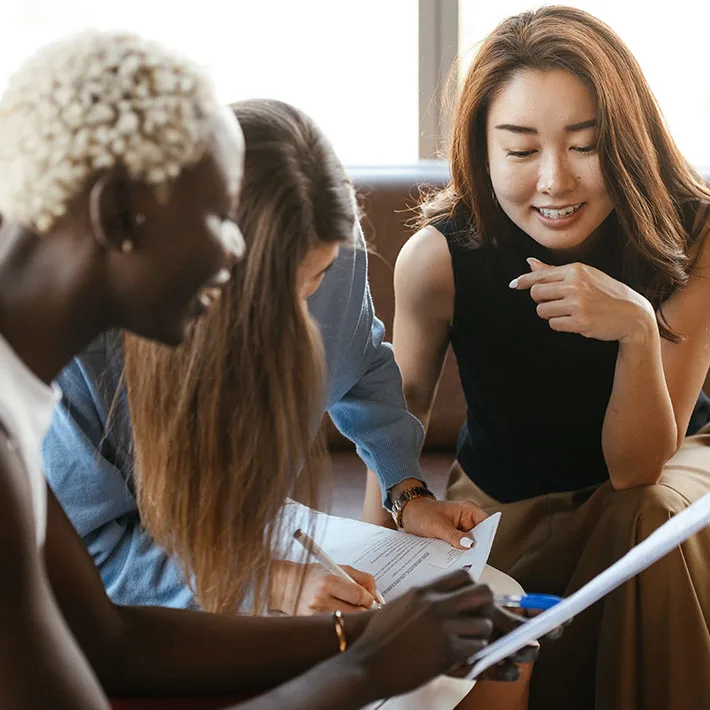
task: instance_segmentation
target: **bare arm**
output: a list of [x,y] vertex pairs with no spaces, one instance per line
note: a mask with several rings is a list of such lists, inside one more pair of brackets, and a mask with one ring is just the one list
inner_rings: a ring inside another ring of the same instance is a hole
[[[663,306],[662,311],[668,323],[685,339],[679,344],[660,338],[654,317],[646,327],[641,324],[635,337],[620,345],[612,394],[604,421],[603,438],[604,452],[608,462],[613,485],[617,488],[656,482],[660,477],[663,467],[683,441],[694,406],[710,365],[710,316],[708,310],[710,299],[710,252],[704,239],[697,240],[698,259],[686,287],[673,294]],[[706,237],[709,231],[707,223],[704,228]]]
[[397,260],[394,278],[396,306],[393,333],[393,342],[396,359],[402,373],[404,394],[410,411],[427,427],[450,340],[449,331],[454,311],[454,282],[451,259],[445,237],[433,227],[426,227],[414,235],[403,247]]
[[[53,591],[70,628],[106,690],[114,695],[170,695],[242,692],[256,692],[273,687],[338,652],[331,617],[287,618],[225,617],[202,612],[152,607],[118,607],[109,600],[93,564],[59,505],[50,493],[45,557]],[[347,616],[352,635],[356,638],[370,619],[368,613]]]
[[3,561],[3,579],[0,589],[0,706],[30,710],[88,710],[108,707],[97,679],[89,668],[69,631],[53,597],[37,546],[30,488],[25,472],[17,456],[10,450],[4,433],[0,433],[0,557]]

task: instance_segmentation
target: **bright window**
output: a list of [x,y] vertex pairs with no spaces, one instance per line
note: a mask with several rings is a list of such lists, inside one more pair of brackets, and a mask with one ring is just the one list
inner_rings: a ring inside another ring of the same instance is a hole
[[22,0],[15,3],[3,2],[0,16],[3,38],[0,47],[0,87],[17,64],[37,47],[68,32],[88,27],[130,29],[178,48],[209,68],[224,102],[253,97],[277,98],[294,104],[311,115],[331,139],[341,159],[350,165],[416,162],[418,155],[418,6],[416,0],[359,0],[353,4],[330,0],[201,0],[185,3],[162,0]]
[[[695,165],[710,168],[710,82],[707,77],[710,17],[710,3],[693,0],[674,0],[670,6],[660,5],[655,9],[653,4],[627,3],[617,0],[589,0],[583,3],[566,3],[589,12],[605,22],[626,42],[640,64],[665,116],[670,129],[681,150],[689,161]],[[505,17],[538,7],[529,0],[459,0],[459,35],[461,52],[466,53]]]

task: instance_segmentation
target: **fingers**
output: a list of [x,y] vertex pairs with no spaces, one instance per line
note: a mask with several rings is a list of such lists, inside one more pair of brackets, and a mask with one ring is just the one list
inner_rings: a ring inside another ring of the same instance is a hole
[[512,280],[509,285],[509,288],[519,290],[526,290],[539,283],[548,283],[564,281],[566,276],[565,271],[565,267],[546,267],[539,270],[524,274]]
[[459,615],[448,620],[446,624],[450,631],[463,638],[484,640],[489,641],[494,631],[494,627],[491,620],[482,616]]
[[[473,584],[469,575],[469,585],[453,591],[449,592],[442,604],[443,613],[450,616],[458,614],[465,614],[484,617],[495,623],[489,608],[494,608],[492,590],[485,584]],[[461,570],[465,575],[469,574],[465,570]]]
[[367,590],[374,600],[377,591],[375,579],[371,574],[359,570],[348,565],[341,565],[341,568],[348,574],[362,587]]
[[546,320],[549,320],[553,318],[559,318],[572,316],[573,304],[565,299],[537,304],[536,309],[538,316]]
[[539,645],[527,645],[512,655],[509,660],[519,664],[529,664],[534,662],[538,657],[540,650]]
[[458,589],[474,586],[471,577],[467,571],[463,569],[458,569],[454,571],[438,578],[429,584],[422,587],[422,591],[433,591],[441,593],[445,593],[452,592]]
[[437,501],[438,506],[435,512],[435,516],[430,519],[427,530],[428,536],[438,538],[447,542],[454,547],[460,549],[470,549],[474,544],[472,537],[464,533],[470,532],[474,527],[487,518],[489,515],[472,502],[468,501],[459,502],[443,501]]
[[491,603],[490,607],[486,607],[482,610],[486,617],[490,619],[494,625],[497,636],[501,636],[511,632],[519,626],[526,622],[526,618],[517,614],[512,613]]
[[457,503],[459,516],[459,522],[457,527],[461,530],[469,531],[477,525],[489,517],[489,514],[487,513],[474,503],[470,501],[462,501]]
[[327,575],[318,580],[318,585],[312,599],[309,603],[309,608],[322,612],[339,610],[344,611],[360,611],[371,608],[375,598],[368,590],[361,586],[340,578],[334,575]]
[[573,316],[561,316],[559,317],[553,317],[548,320],[550,327],[557,332],[580,333],[584,334],[577,321]]
[[492,680],[500,682],[516,682],[520,677],[520,671],[515,662],[510,659],[506,659],[488,669],[481,675],[481,679],[486,680]]
[[533,300],[537,303],[541,303],[549,301],[556,301],[564,298],[570,294],[570,287],[562,282],[546,282],[534,284],[530,289],[530,294]]

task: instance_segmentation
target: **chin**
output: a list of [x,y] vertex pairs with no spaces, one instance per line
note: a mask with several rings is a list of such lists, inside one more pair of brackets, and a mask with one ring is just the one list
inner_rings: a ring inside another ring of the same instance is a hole
[[572,232],[567,232],[551,230],[541,229],[539,225],[525,225],[529,228],[523,228],[527,235],[541,246],[552,251],[573,251],[582,248],[592,234],[584,229],[576,229]]

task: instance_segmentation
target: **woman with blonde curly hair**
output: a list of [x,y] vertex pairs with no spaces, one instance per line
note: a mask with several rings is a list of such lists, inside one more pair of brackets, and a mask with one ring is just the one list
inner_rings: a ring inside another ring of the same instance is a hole
[[[245,244],[233,219],[242,178],[243,138],[234,116],[218,105],[209,81],[193,65],[170,52],[130,34],[89,32],[47,46],[20,68],[0,102],[0,210],[4,216],[0,237],[0,552],[4,572],[0,593],[0,696],[3,707],[33,710],[107,708],[105,693],[137,695],[259,692],[283,684],[243,708],[357,708],[378,697],[404,692],[466,660],[486,643],[495,623],[505,624],[486,587],[473,585],[464,571],[392,601],[383,611],[298,619],[235,618],[199,612],[142,607],[118,607],[109,601],[91,560],[43,479],[39,451],[58,393],[49,385],[69,359],[107,328],[119,328],[172,345],[182,342],[199,317],[214,306]],[[416,658],[401,662],[412,647],[421,649]]]

